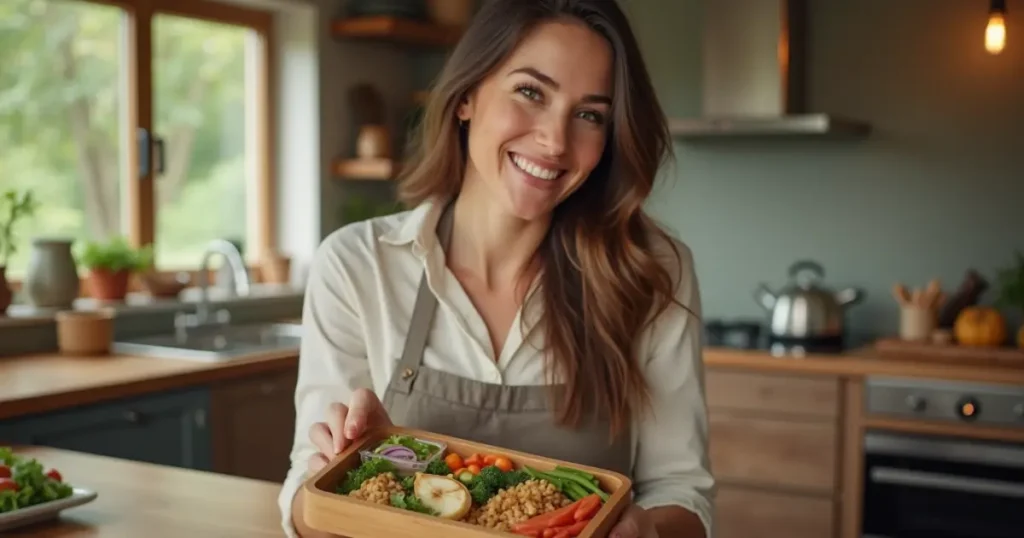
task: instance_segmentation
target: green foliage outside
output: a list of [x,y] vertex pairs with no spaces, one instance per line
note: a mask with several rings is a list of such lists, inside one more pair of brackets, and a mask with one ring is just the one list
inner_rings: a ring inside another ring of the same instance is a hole
[[[121,110],[128,100],[120,85],[126,68],[122,12],[116,7],[69,0],[3,0],[0,4],[0,136],[0,191],[32,189],[40,203],[34,215],[19,221],[16,248],[8,271],[17,279],[26,270],[32,237],[66,237],[82,244],[86,240],[105,241],[127,234],[126,182],[139,180],[124,166],[127,144],[136,144],[135,132],[128,132]],[[246,238],[247,177],[245,159],[246,30],[160,14],[154,19],[153,96],[154,130],[165,142],[165,172],[156,178],[156,261],[162,268],[198,264],[204,245],[212,238]]]

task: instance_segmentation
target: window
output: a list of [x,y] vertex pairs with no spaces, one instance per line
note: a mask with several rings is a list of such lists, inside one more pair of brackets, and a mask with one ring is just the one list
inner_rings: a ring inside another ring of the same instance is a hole
[[5,0],[0,3],[0,159],[0,188],[32,189],[42,203],[33,219],[20,222],[18,251],[7,270],[14,280],[25,274],[32,238],[61,236],[77,240],[104,240],[123,235],[136,245],[153,244],[157,268],[171,270],[196,268],[207,241],[220,238],[239,241],[251,262],[273,248],[271,102],[270,87],[271,14],[207,0]]

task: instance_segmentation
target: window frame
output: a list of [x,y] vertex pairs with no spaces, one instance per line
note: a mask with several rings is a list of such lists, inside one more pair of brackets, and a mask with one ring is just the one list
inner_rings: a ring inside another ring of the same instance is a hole
[[[255,209],[257,226],[249,231],[254,234],[247,242],[247,263],[253,271],[253,281],[260,281],[259,264],[274,256],[278,249],[275,169],[276,163],[274,70],[274,12],[212,0],[72,0],[76,2],[114,6],[123,10],[125,27],[121,36],[125,54],[124,77],[126,124],[122,126],[122,143],[126,156],[127,183],[124,187],[127,227],[123,232],[133,246],[142,247],[160,241],[155,236],[157,213],[154,185],[158,179],[151,165],[145,174],[140,174],[140,153],[135,134],[141,130],[153,134],[153,20],[155,15],[164,14],[244,27],[256,33],[257,70],[252,79],[256,86],[249,89],[254,100],[252,107],[254,123],[250,148],[253,153],[249,158],[256,159],[253,203],[250,207]],[[194,272],[199,269],[199,259],[193,267],[161,267],[156,259],[157,273]],[[13,280],[9,283],[15,291],[21,290],[22,282]],[[153,162],[154,149],[151,145],[149,162]]]

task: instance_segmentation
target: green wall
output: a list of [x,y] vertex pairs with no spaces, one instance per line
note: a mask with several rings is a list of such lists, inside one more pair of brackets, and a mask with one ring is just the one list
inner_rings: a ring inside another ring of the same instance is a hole
[[[760,317],[763,313],[754,303],[751,292],[759,282],[782,286],[790,262],[807,257],[824,264],[827,284],[837,287],[855,285],[866,289],[868,299],[851,310],[849,321],[854,342],[897,331],[897,309],[889,291],[896,280],[919,286],[937,276],[949,292],[972,266],[991,279],[996,269],[1011,263],[1013,250],[1024,247],[1024,1],[1009,0],[1008,46],[1000,56],[990,56],[982,48],[987,3],[979,0],[863,0],[839,3],[813,0],[809,17],[809,98],[812,108],[867,120],[875,132],[863,141],[759,141],[677,142],[675,165],[665,168],[664,181],[650,205],[652,211],[694,249],[707,317]],[[629,0],[628,7],[662,101],[668,115],[696,115],[700,105],[700,0]]]

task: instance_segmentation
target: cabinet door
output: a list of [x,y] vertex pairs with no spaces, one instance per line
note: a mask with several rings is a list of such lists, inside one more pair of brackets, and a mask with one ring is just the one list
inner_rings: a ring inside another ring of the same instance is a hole
[[290,464],[289,457],[294,436],[295,420],[294,391],[297,379],[297,371],[289,370],[226,383],[212,387],[210,423],[213,429],[213,471],[274,482],[283,482]]
[[0,425],[0,438],[18,443],[53,447],[126,459],[174,466],[207,470],[210,466],[207,420],[209,397],[205,390],[188,390],[106,402],[85,407],[26,418]]
[[828,538],[835,535],[833,530],[835,507],[833,500],[829,498],[776,492],[727,484],[719,487],[716,503],[717,538]]

